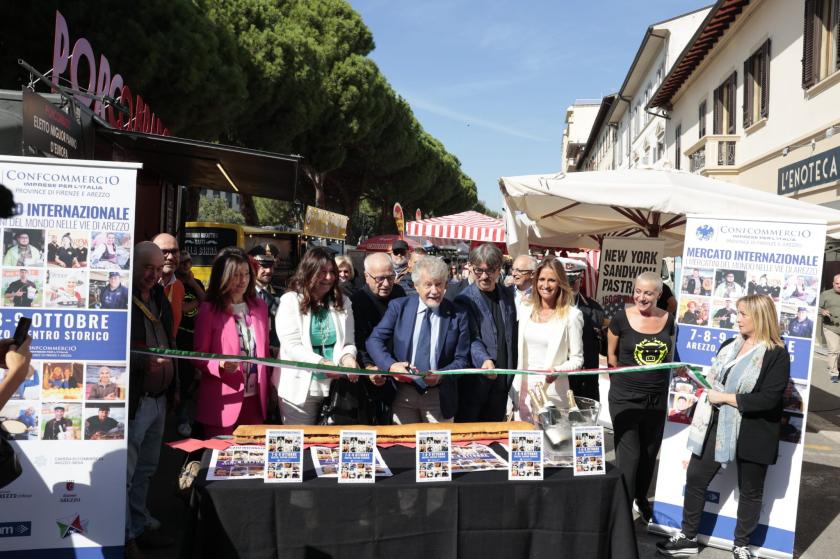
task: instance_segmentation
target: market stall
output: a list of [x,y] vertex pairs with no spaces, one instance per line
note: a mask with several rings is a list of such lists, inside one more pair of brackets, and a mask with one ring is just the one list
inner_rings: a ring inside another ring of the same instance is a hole
[[[381,235],[367,238],[356,246],[356,250],[368,252],[386,252],[390,251],[393,242],[401,238],[400,236],[391,234],[392,235]],[[420,242],[410,239],[402,239],[408,244],[410,249],[413,249],[421,246]]]
[[455,241],[504,243],[506,237],[505,228],[503,220],[487,216],[475,211],[467,211],[447,216],[427,218],[422,220],[407,222],[406,227],[406,235],[418,239],[427,239],[433,244],[440,246],[447,244],[455,246]]

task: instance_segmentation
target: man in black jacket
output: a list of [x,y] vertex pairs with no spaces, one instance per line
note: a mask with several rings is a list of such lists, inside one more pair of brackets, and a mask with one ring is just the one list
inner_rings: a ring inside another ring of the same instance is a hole
[[[177,376],[173,360],[157,356],[134,355],[131,360],[129,380],[129,419],[128,434],[126,540],[125,554],[127,558],[141,556],[137,548],[150,549],[171,546],[175,541],[155,530],[148,530],[147,525],[154,522],[145,504],[151,478],[157,469],[167,408],[167,394],[176,395]],[[156,348],[174,348],[171,307],[158,282],[162,274],[164,259],[162,251],[152,242],[145,241],[136,245],[134,250],[133,297],[131,320],[131,344],[133,349]]]
[[[390,301],[406,295],[402,287],[396,284],[392,261],[386,253],[372,253],[364,260],[364,274],[365,284],[363,288],[356,291],[351,298],[354,320],[355,344],[358,352],[357,361],[360,367],[376,370],[376,366],[365,347],[366,340],[382,318]],[[390,424],[390,405],[396,392],[396,387],[393,380],[378,376],[368,377],[375,387],[370,392],[379,404],[377,412],[378,424]]]

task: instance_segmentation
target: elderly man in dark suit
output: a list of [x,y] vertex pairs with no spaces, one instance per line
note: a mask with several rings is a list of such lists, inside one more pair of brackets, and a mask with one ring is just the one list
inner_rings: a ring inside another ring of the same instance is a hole
[[[456,299],[456,303],[467,309],[470,321],[471,339],[471,358],[473,367],[485,369],[515,369],[517,362],[517,314],[515,296],[512,289],[501,285],[498,281],[503,261],[502,253],[497,246],[487,243],[473,249],[469,258],[476,281],[464,290]],[[503,421],[506,415],[508,394],[513,375],[464,375],[459,378],[459,404],[456,422],[493,421]]]
[[461,369],[469,367],[470,336],[468,318],[465,311],[443,298],[449,273],[446,264],[438,258],[427,256],[418,261],[412,271],[412,278],[418,293],[391,301],[382,319],[367,339],[366,348],[378,369],[401,375],[410,374],[414,369],[427,374],[421,379],[398,376],[399,384],[392,408],[394,424],[452,421],[456,413],[458,403],[457,384],[455,377],[434,374],[433,371]]

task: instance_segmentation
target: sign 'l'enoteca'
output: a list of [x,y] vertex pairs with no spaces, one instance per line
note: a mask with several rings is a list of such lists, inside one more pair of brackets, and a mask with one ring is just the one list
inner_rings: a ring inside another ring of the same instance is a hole
[[[169,131],[138,94],[133,99],[131,90],[118,72],[112,76],[109,60],[102,54],[97,65],[92,45],[86,38],[78,38],[71,49],[69,29],[66,20],[60,12],[56,10],[56,18],[52,64],[52,84],[58,85],[60,77],[69,70],[69,78],[72,90],[85,91],[98,97],[108,96],[116,99],[128,109],[128,116],[108,105],[83,94],[76,94],[75,98],[81,104],[90,108],[93,104],[93,111],[115,128],[165,136],[169,135]],[[84,59],[88,67],[87,84],[80,88],[80,67]]]

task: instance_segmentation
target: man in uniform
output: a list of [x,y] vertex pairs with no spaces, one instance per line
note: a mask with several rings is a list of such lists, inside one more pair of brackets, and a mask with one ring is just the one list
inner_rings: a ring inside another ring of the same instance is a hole
[[257,296],[265,302],[268,308],[269,336],[269,343],[273,353],[276,355],[279,348],[279,341],[276,334],[275,317],[279,302],[279,297],[283,294],[278,292],[271,284],[275,263],[275,258],[262,245],[258,245],[253,248],[248,253],[253,259],[257,266],[255,272],[255,287]]
[[[567,277],[574,293],[574,304],[582,312],[584,321],[582,334],[583,354],[583,369],[599,369],[600,350],[604,333],[605,312],[598,302],[588,297],[581,292],[582,272],[585,267],[582,263],[575,261],[571,263],[563,262],[567,272]],[[569,387],[578,396],[599,400],[600,396],[598,380],[600,376],[594,375],[571,375],[569,379]]]

